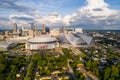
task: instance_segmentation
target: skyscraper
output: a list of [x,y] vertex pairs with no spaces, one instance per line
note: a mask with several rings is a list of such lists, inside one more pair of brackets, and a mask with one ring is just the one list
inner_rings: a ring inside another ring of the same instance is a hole
[[17,24],[15,22],[13,28],[13,33],[16,33],[17,31]]
[[[31,30],[30,30],[30,34],[32,34],[34,37],[37,36],[38,33],[37,26],[35,23],[31,23]],[[32,33],[33,33],[33,34]]]
[[42,28],[42,32],[45,32],[45,27],[43,23]]
[[35,31],[34,30],[35,28],[34,27],[34,23],[31,23],[31,30]]
[[62,26],[62,33],[65,33],[65,28],[66,27]]
[[45,27],[45,32],[50,33],[50,28],[49,27]]

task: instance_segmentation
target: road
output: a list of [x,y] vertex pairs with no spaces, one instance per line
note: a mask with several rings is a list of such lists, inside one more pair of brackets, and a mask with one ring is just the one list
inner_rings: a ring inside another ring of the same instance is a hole
[[[93,74],[91,74],[87,71],[86,70],[84,66],[77,68],[82,72],[86,79],[87,80],[92,80],[90,79],[95,80],[100,80]],[[71,48],[72,52],[76,55],[81,54],[81,51],[79,49],[72,47]],[[71,72],[74,73],[72,69],[71,68]],[[70,67],[70,65],[67,66]],[[69,61],[68,60],[68,62],[69,62]],[[74,76],[73,75],[73,77],[74,77]]]
[[76,69],[79,70],[83,73],[84,77],[85,75],[86,80],[92,80],[90,79],[95,80],[99,80],[91,71],[91,73],[87,71],[86,70],[84,66],[81,67],[81,66]]
[[[31,61],[32,63],[33,56],[31,56],[29,66],[28,64],[27,69],[31,66]],[[28,74],[27,72],[25,78],[26,76],[27,78]]]
[[70,61],[71,60],[67,59],[68,62],[67,65],[69,69],[69,71],[72,76],[74,80],[78,80],[77,79],[75,76],[74,72],[69,63]]

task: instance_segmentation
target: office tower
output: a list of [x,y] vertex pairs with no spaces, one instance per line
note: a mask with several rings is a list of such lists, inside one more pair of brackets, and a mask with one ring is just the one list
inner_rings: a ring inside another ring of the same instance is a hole
[[34,31],[37,31],[37,24],[34,23]]
[[35,23],[31,23],[31,30],[36,31],[37,30],[36,25]]
[[42,28],[42,32],[45,32],[45,27],[43,23]]
[[31,30],[35,31],[34,30],[35,28],[34,27],[34,23],[31,23]]
[[17,24],[15,22],[13,28],[13,33],[16,33],[17,31]]
[[[31,33],[34,37],[37,36],[37,31],[38,33],[37,28],[35,23],[31,23],[31,26],[30,35]],[[32,30],[32,31],[31,32],[31,30]],[[32,33],[33,33],[34,34],[32,34]]]
[[45,32],[50,33],[50,28],[49,27],[45,27]]
[[66,27],[62,26],[62,33],[65,33],[65,28]]

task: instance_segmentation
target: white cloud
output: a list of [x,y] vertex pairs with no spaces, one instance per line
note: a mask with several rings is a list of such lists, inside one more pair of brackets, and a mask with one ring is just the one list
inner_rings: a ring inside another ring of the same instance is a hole
[[10,22],[11,24],[16,23],[19,25],[17,26],[24,26],[28,25],[33,22],[34,22],[35,17],[27,14],[13,14],[9,16]]
[[[106,27],[107,23],[106,25],[106,21],[109,19],[110,20],[114,20],[114,21],[116,24],[113,25],[118,25],[114,28],[119,28],[117,21],[118,22],[120,16],[119,15],[120,11],[116,10],[109,9],[108,7],[109,5],[105,2],[103,1],[105,0],[86,0],[86,4],[87,2],[86,6],[80,8],[75,12],[71,15],[69,15],[69,20],[68,17],[66,21],[73,22],[69,24],[72,25],[72,24],[77,25],[81,25],[81,24],[87,27],[91,25],[91,28],[97,28],[95,29],[99,28],[103,28]],[[110,27],[110,30],[112,26],[108,26],[107,28],[109,29]],[[115,17],[112,17],[113,16]]]
[[97,8],[107,9],[109,5],[108,4],[103,1],[105,0],[86,0],[87,4],[88,5],[84,8],[92,9]]
[[44,24],[48,26],[56,26],[64,24],[63,23],[61,15],[56,12],[52,12],[54,13],[51,13],[47,15],[40,17],[35,19],[36,22],[40,24]]

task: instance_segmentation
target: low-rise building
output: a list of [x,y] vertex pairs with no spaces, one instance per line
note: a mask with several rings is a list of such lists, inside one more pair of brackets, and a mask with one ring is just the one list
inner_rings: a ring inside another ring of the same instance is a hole
[[5,42],[0,42],[0,51],[6,51],[13,47],[17,46],[17,43]]

